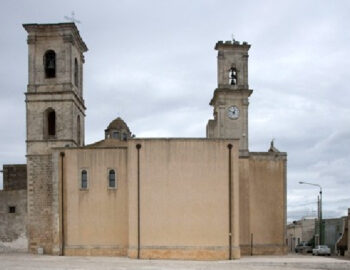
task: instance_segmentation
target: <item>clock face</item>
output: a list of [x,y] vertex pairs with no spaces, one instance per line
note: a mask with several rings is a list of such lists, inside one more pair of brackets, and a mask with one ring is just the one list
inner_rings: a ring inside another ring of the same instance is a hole
[[228,109],[227,114],[230,119],[238,119],[239,116],[239,112],[240,113],[238,108],[235,106],[230,106]]

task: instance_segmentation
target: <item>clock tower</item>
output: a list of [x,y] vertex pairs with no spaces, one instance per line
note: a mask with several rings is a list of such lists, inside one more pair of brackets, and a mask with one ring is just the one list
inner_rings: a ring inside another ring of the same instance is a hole
[[241,43],[237,41],[218,41],[214,49],[218,51],[218,87],[215,89],[213,97],[209,104],[214,107],[213,111],[214,119],[208,121],[206,133],[207,138],[229,138],[240,139],[240,155],[248,155],[248,107],[249,103],[248,99],[252,92],[248,85],[248,52],[250,45],[246,42]]

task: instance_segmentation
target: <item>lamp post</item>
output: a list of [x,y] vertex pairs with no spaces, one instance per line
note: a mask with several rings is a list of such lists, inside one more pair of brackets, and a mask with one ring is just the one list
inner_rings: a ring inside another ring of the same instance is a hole
[[299,184],[305,184],[319,187],[320,188],[319,195],[320,193],[319,203],[318,201],[319,218],[318,216],[319,222],[319,235],[318,244],[321,245],[322,245],[322,189],[321,185],[317,184],[311,183],[300,181],[299,180]]

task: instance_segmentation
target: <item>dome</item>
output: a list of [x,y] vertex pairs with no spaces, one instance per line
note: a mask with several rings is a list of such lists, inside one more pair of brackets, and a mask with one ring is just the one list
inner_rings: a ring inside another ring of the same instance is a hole
[[119,117],[118,117],[110,123],[105,131],[105,138],[111,138],[125,140],[129,139],[131,136],[131,132],[129,128],[125,122]]
[[119,130],[123,130],[121,129],[128,131],[130,134],[130,131],[127,125],[123,119],[119,117],[115,119],[108,125],[108,126],[106,130],[110,130],[112,129]]

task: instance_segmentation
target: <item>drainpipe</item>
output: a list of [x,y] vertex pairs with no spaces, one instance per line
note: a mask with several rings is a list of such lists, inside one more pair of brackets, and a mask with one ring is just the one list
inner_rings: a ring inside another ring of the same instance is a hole
[[137,249],[137,259],[140,259],[140,152],[141,144],[137,144],[136,146],[137,150],[137,223],[138,237],[137,242],[138,240]]
[[250,249],[251,253],[251,256],[253,256],[253,233],[251,233],[251,251]]
[[65,154],[64,152],[60,152],[61,162],[61,220],[62,244],[61,256],[64,256],[65,241],[64,228],[64,158]]
[[229,260],[233,259],[232,258],[232,176],[231,160],[232,144],[228,144],[227,146],[229,150],[229,156],[228,163],[229,161],[228,172],[228,180],[229,198],[229,203],[228,207],[229,211]]

